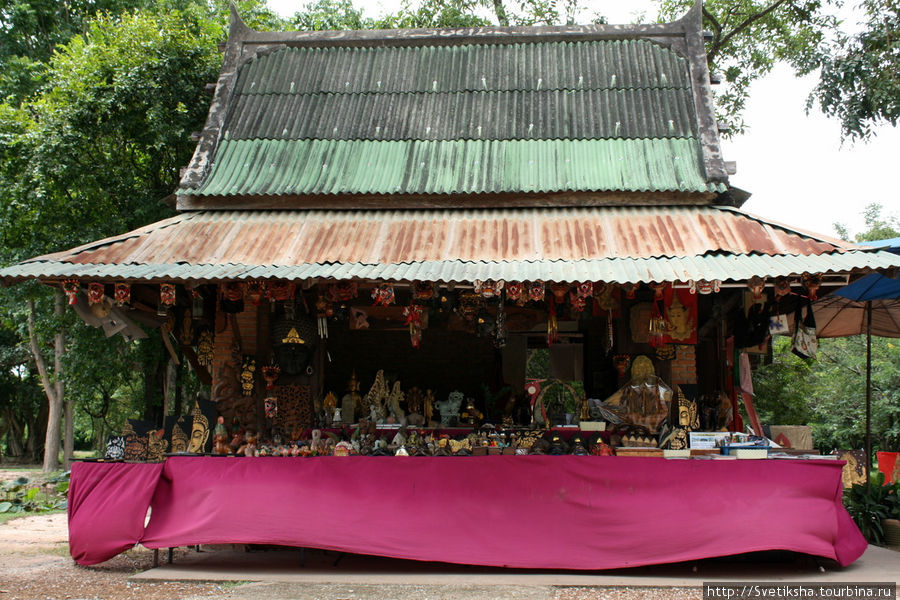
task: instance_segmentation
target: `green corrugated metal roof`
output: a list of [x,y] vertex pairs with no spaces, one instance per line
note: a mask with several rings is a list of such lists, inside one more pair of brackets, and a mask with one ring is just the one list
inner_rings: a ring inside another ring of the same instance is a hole
[[713,193],[725,191],[725,184],[707,177],[699,136],[695,100],[687,60],[672,49],[650,41],[605,39],[579,42],[350,47],[272,47],[240,67],[219,138],[204,177],[179,190],[180,195],[200,197],[362,194],[411,195],[493,194],[568,192],[662,192]]
[[663,88],[691,88],[685,60],[672,50],[645,40],[604,40],[572,43],[524,43],[501,45],[442,45],[410,47],[334,47],[288,48],[264,55],[244,66],[237,84],[236,93],[245,94],[364,93],[517,90]]
[[181,192],[207,196],[341,194],[425,194],[584,191],[653,191],[676,190],[686,192],[724,191],[724,186],[706,182],[696,140],[674,139],[616,140],[500,140],[412,141],[324,140],[222,140],[210,176],[198,190]]

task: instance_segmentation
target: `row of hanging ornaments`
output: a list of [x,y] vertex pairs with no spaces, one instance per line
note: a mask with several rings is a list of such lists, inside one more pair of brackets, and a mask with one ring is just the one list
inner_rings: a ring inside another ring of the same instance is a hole
[[[617,289],[624,291],[626,299],[634,299],[638,286],[630,283],[621,284],[580,282],[575,284],[551,283],[550,288],[547,342],[551,344],[558,340],[558,327],[556,319],[556,305],[568,302],[575,313],[584,312],[588,298],[594,298],[597,307],[610,315],[617,303],[613,295]],[[294,300],[296,293],[296,283],[277,281],[230,282],[219,286],[223,311],[231,313],[243,312],[245,295],[257,307],[264,297],[274,301]],[[472,294],[475,298],[486,299],[499,298],[523,306],[527,301],[544,302],[546,295],[546,283],[540,280],[529,282],[506,282],[502,280],[475,280]],[[349,302],[359,296],[357,282],[344,281],[329,284],[325,293],[319,293],[316,304],[319,337],[328,338],[327,319],[334,316],[334,303]],[[403,309],[413,348],[419,348],[421,343],[423,306],[418,303],[435,299],[437,285],[430,282],[413,282],[411,303]],[[506,342],[505,315],[502,301],[490,327],[484,327],[482,333],[492,335],[495,345],[502,347]],[[370,293],[376,307],[395,304],[394,284],[381,282]],[[176,285],[171,283],[161,283],[158,312],[163,317],[176,302]],[[720,291],[721,281],[688,281],[690,294],[708,294]],[[131,302],[131,287],[129,283],[115,282],[113,300],[119,307]],[[105,298],[105,284],[93,282],[88,284],[87,298],[90,305],[102,303]],[[61,283],[70,305],[76,304],[81,282],[76,279],[67,279]],[[819,276],[803,273],[802,282],[811,300],[815,300],[820,283]],[[457,309],[466,317],[484,326],[486,318],[478,314],[479,305],[470,303]],[[767,278],[753,276],[747,285],[756,301],[763,296]],[[779,277],[774,282],[775,298],[791,293],[791,279]],[[203,315],[203,298],[197,290],[192,289],[192,314],[196,319]],[[650,324],[651,334],[666,327],[662,315],[655,315]],[[649,283],[659,301],[670,283]]]

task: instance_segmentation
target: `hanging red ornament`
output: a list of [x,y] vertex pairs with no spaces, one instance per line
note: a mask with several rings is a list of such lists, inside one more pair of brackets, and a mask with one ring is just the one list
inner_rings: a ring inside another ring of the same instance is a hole
[[89,305],[99,304],[103,302],[105,294],[105,284],[93,282],[88,285],[88,299]]
[[589,282],[581,282],[576,284],[576,295],[580,298],[584,299],[593,296],[593,282],[587,281]]
[[626,299],[634,299],[636,295],[636,288],[635,284],[631,283],[624,283],[620,285],[625,292]]
[[77,302],[77,296],[79,289],[79,280],[75,279],[67,279],[62,282],[63,290],[68,300],[68,305],[75,305]]
[[544,282],[540,280],[536,280],[528,283],[528,296],[531,301],[539,302],[544,300],[545,294],[545,287]]
[[555,296],[551,296],[549,300],[549,304],[547,328],[547,345],[550,346],[558,340],[558,324],[556,314],[556,306]]
[[580,313],[584,311],[586,307],[586,299],[587,297],[579,295],[577,292],[570,292],[569,296],[569,301],[572,307],[572,311],[576,313]]
[[388,306],[395,303],[395,297],[393,284],[389,283],[381,283],[372,290],[371,297],[373,298],[375,306]]
[[702,295],[708,295],[712,293],[718,293],[721,288],[721,280],[701,280],[697,281],[691,280],[688,282],[689,286],[689,293],[693,295],[698,293]]
[[649,285],[654,292],[654,300],[661,300],[663,297],[665,292],[669,285],[669,282],[651,282]]
[[274,389],[274,385],[280,375],[281,369],[276,365],[266,365],[261,368],[262,377],[266,383],[266,390],[270,390]]
[[507,299],[516,303],[524,302],[524,285],[520,282],[507,282],[505,288],[505,293]]
[[570,288],[569,284],[563,283],[552,283],[551,286],[551,291],[557,303],[564,303]]
[[328,299],[332,302],[340,303],[343,302],[348,302],[358,297],[358,287],[356,282],[352,281],[342,281],[333,283],[328,286]]
[[293,282],[279,280],[268,282],[267,291],[270,300],[277,301],[286,301],[294,298],[296,286]]
[[411,344],[414,349],[420,348],[422,333],[422,322],[423,308],[415,304],[411,304],[403,308],[403,314],[406,319],[405,323],[409,328]]
[[271,419],[276,418],[278,409],[277,402],[277,397],[272,396],[264,398],[264,410],[266,418]]
[[319,294],[316,302],[318,333],[320,338],[324,339],[328,339],[328,328],[327,319],[333,312],[323,294]]
[[435,287],[433,283],[429,282],[416,281],[413,285],[413,296],[415,300],[422,301],[430,300],[434,297],[435,291]]
[[130,303],[131,297],[131,293],[130,284],[128,283],[116,282],[114,290],[114,300],[117,305],[122,306]]
[[169,307],[174,305],[176,301],[176,289],[174,284],[168,283],[162,283],[160,286],[160,304]]
[[246,292],[251,302],[255,306],[259,306],[261,301],[266,295],[266,283],[263,281],[249,281],[246,285]]

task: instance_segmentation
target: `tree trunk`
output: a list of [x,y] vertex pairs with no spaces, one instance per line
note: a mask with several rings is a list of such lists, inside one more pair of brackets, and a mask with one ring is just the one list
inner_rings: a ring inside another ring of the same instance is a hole
[[493,9],[499,25],[502,26],[508,27],[510,23],[502,0],[492,0]]
[[[64,384],[62,380],[62,355],[64,351],[64,335],[61,329],[54,335],[54,373],[56,381],[51,381],[47,365],[47,361],[41,349],[35,328],[35,306],[33,300],[28,300],[28,307],[29,311],[27,321],[31,349],[43,388],[48,399],[49,408],[48,423],[45,439],[42,472],[56,471],[59,467],[60,431],[62,418],[64,394]],[[65,306],[65,297],[60,290],[56,290],[55,295],[54,312],[59,318],[64,314]]]
[[64,402],[64,414],[65,432],[63,457],[63,470],[66,471],[70,470],[74,452],[74,403],[71,397],[65,397]]

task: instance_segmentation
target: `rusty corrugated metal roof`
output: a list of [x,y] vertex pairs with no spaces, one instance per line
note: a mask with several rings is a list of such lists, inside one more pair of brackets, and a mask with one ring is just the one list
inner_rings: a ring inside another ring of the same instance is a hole
[[848,272],[856,269],[900,266],[900,257],[887,253],[868,253],[827,237],[798,233],[726,207],[597,207],[593,208],[448,211],[216,211],[183,214],[133,232],[31,260],[0,271],[8,281],[34,277],[86,277],[139,280],[220,280],[250,278],[352,278],[409,280],[470,281],[478,278],[631,281],[706,279],[741,280],[752,276],[823,272]]

